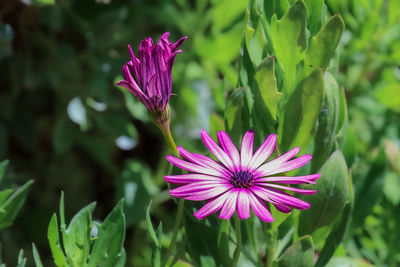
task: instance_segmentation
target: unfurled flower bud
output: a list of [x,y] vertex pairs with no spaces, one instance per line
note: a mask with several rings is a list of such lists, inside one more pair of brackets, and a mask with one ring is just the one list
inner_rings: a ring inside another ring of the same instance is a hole
[[135,97],[147,107],[153,119],[159,124],[169,120],[169,108],[167,108],[171,93],[172,85],[172,68],[175,57],[182,50],[176,50],[187,37],[183,37],[173,44],[168,40],[169,32],[165,32],[160,38],[156,46],[151,38],[147,38],[141,41],[139,49],[139,58],[136,57],[130,45],[128,47],[131,58],[123,67],[123,72],[124,80],[118,82],[117,85],[127,88]]

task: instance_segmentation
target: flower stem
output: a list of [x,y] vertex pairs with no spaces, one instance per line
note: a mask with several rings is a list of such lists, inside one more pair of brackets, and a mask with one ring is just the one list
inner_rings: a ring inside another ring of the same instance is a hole
[[170,125],[169,120],[168,121],[158,124],[157,122],[156,124],[160,129],[167,143],[172,150],[174,152],[175,156],[179,157],[179,153],[177,149],[177,147],[172,136],[170,129]]
[[184,199],[182,198],[180,198],[178,202],[178,209],[174,226],[172,239],[170,244],[165,255],[165,262],[167,262],[170,255],[171,255],[172,251],[176,245],[175,246],[182,219],[184,204]]
[[235,223],[236,236],[236,240],[237,246],[235,250],[233,255],[232,266],[233,267],[237,266],[237,263],[239,259],[241,253],[242,247],[242,237],[240,220],[238,216],[236,215],[234,219]]
[[[165,266],[173,250],[176,246],[176,243],[182,220],[184,207],[184,199],[180,198],[178,201],[178,209],[175,221],[172,238],[164,257],[162,266]],[[175,155],[175,156],[180,157],[179,152],[176,145],[171,133],[170,128],[170,121],[168,120],[162,123],[157,123],[156,121],[156,124],[160,129],[165,139],[169,146],[173,151]]]

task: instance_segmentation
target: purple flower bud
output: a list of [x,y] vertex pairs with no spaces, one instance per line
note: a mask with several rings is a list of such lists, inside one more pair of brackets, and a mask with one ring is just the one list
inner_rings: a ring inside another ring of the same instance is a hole
[[185,36],[181,38],[175,43],[171,43],[168,38],[170,33],[166,31],[160,38],[155,46],[151,38],[147,38],[141,41],[139,48],[139,58],[136,57],[130,45],[128,47],[131,59],[122,68],[124,80],[118,82],[117,85],[127,88],[137,99],[145,105],[153,117],[160,123],[169,120],[169,112],[167,108],[171,93],[172,87],[172,67],[176,54],[182,51],[177,49],[187,37]]

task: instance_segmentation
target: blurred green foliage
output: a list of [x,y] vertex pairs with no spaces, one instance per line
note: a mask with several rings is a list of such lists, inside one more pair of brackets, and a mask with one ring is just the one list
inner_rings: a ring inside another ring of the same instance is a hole
[[[26,182],[26,177],[34,178],[35,182],[20,215],[14,220],[14,226],[1,231],[2,260],[10,265],[24,266],[23,249],[32,263],[31,242],[37,245],[44,266],[51,266],[53,261],[46,237],[48,223],[59,202],[59,190],[64,190],[67,202],[65,213],[69,218],[89,203],[97,201],[97,210],[84,213],[91,219],[104,218],[123,196],[127,228],[125,244],[128,265],[149,266],[152,258],[152,241],[148,234],[149,219],[156,226],[162,219],[164,232],[169,233],[174,219],[171,213],[176,206],[169,196],[163,177],[168,168],[163,156],[167,153],[160,135],[150,121],[144,108],[128,93],[113,86],[121,77],[121,67],[128,59],[126,45],[130,42],[136,52],[143,37],[157,38],[165,31],[171,31],[171,41],[183,35],[189,36],[175,62],[173,73],[172,120],[174,134],[180,145],[205,152],[198,139],[201,128],[209,130],[213,136],[224,127],[233,133],[237,143],[241,131],[253,126],[260,134],[258,142],[272,132],[280,132],[280,146],[285,149],[301,144],[305,151],[320,156],[313,159],[312,170],[328,171],[334,164],[349,170],[354,188],[343,181],[321,181],[322,191],[341,186],[349,190],[346,196],[331,196],[340,202],[335,219],[325,217],[320,226],[329,224],[329,231],[323,227],[318,230],[299,227],[301,235],[309,233],[289,246],[290,241],[276,251],[303,251],[305,263],[310,257],[310,247],[320,249],[320,257],[316,265],[321,267],[335,253],[328,266],[343,264],[347,266],[398,266],[400,262],[399,244],[400,172],[400,2],[393,0],[310,0],[300,1],[282,0],[264,1],[263,10],[258,9],[262,1],[252,1],[252,6],[241,0],[201,0],[197,1],[171,0],[100,0],[18,1],[1,1],[0,43],[0,161],[9,159],[11,164],[2,183],[6,188]],[[219,243],[208,251],[188,249],[197,262],[205,266],[214,261],[203,254],[218,253],[222,263],[226,252],[220,250],[230,237],[226,227],[212,220],[206,224],[220,230]],[[207,231],[202,240],[213,242],[212,233],[191,218],[186,218],[188,225],[199,232]],[[154,234],[159,247],[169,243],[170,235],[159,237],[160,227]],[[154,205],[146,223],[146,208],[151,198]],[[291,259],[281,255],[276,262],[289,265]],[[188,240],[199,240],[199,234],[194,231],[188,234]],[[282,230],[294,221],[290,219],[277,226]],[[260,245],[260,241],[249,236],[249,243]],[[238,86],[251,88],[250,93],[242,88],[232,91]],[[319,204],[309,212],[318,213]],[[293,136],[294,129],[302,129],[299,134]],[[294,110],[293,106],[301,107],[301,113]],[[305,213],[300,222],[308,220]],[[348,203],[354,198],[354,206]]]

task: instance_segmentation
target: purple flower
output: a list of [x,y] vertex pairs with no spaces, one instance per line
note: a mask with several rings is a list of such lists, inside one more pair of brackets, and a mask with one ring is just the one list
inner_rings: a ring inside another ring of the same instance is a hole
[[170,43],[168,37],[170,33],[166,31],[160,38],[156,46],[151,38],[147,38],[141,41],[139,49],[139,58],[136,57],[130,45],[128,47],[131,58],[123,67],[123,72],[124,80],[118,82],[117,85],[127,88],[135,97],[147,107],[147,109],[161,121],[169,119],[169,113],[165,112],[170,98],[172,86],[172,79],[171,74],[173,64],[176,54],[182,51],[177,49],[187,37],[183,37],[174,43]]
[[272,134],[262,144],[254,154],[253,151],[253,141],[254,135],[252,131],[246,132],[241,143],[241,151],[239,152],[227,134],[221,131],[217,134],[221,147],[215,143],[207,133],[203,130],[201,134],[204,143],[219,161],[219,162],[203,155],[190,153],[179,146],[178,150],[183,159],[167,156],[168,161],[175,165],[192,173],[180,175],[169,175],[164,177],[168,183],[182,185],[169,191],[172,196],[197,201],[210,200],[193,215],[199,219],[201,219],[220,210],[220,218],[229,219],[237,211],[239,218],[244,219],[250,217],[250,208],[263,221],[272,222],[273,218],[264,201],[268,202],[275,206],[279,211],[287,213],[293,208],[298,209],[309,209],[310,204],[283,191],[290,191],[302,194],[313,194],[318,191],[285,186],[279,184],[300,184],[304,183],[315,184],[315,180],[319,178],[320,174],[290,177],[281,174],[301,167],[311,160],[311,154],[292,159],[299,151],[298,147],[274,159],[264,163],[272,155],[276,142],[276,135]]

